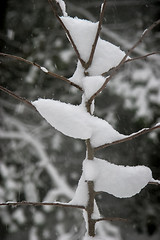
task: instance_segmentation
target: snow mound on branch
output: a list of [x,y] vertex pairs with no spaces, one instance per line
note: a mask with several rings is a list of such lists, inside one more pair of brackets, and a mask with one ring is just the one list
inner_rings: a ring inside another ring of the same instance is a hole
[[131,197],[135,195],[141,191],[151,180],[152,182],[152,174],[151,170],[147,167],[143,166],[138,166],[132,167],[128,166],[116,165],[108,162],[108,161],[95,158],[94,160],[84,160],[83,165],[83,171],[84,179],[88,181],[94,181],[94,187],[95,191],[99,192],[100,191],[106,192],[115,196],[115,197],[122,198],[126,198]]
[[87,100],[90,99],[91,96],[101,88],[105,81],[105,78],[101,76],[88,76],[83,78],[82,77],[82,82],[85,96]]
[[73,18],[68,16],[69,17],[61,17],[61,19],[65,26],[68,30],[79,52],[82,59],[86,62],[88,61],[92,47],[96,35],[98,24],[99,23],[94,23],[90,21],[82,19],[76,18],[78,17]]
[[39,99],[33,102],[32,103],[43,117],[56,129],[66,135],[75,138],[84,139],[82,140],[91,139],[91,143],[93,147],[95,147],[121,139],[125,137],[125,135],[121,134],[117,131],[106,121],[94,116],[92,116],[87,112],[85,110],[81,105],[77,106],[49,99]]
[[80,107],[69,104],[64,103],[62,102],[49,99],[39,99],[36,101],[32,102],[32,103],[43,117],[56,129],[66,135],[74,138],[87,139],[91,137],[92,131],[92,130],[88,124],[85,124],[88,122],[89,114],[86,112],[81,108]]
[[[98,23],[94,23],[90,21],[82,19],[76,18],[78,17],[74,18],[67,16],[69,17],[61,17],[61,19],[64,24],[68,30],[80,54],[80,56],[86,63],[89,59],[90,55],[97,31],[98,25]],[[88,70],[91,76],[92,75],[101,75],[101,74],[118,65],[118,64],[122,59],[125,55],[125,53],[118,47],[106,41],[99,38],[97,44],[92,64]]]
[[73,198],[69,203],[70,204],[80,205],[87,206],[88,200],[88,187],[86,182],[85,181],[84,174],[82,174],[80,180],[79,179],[78,185]]

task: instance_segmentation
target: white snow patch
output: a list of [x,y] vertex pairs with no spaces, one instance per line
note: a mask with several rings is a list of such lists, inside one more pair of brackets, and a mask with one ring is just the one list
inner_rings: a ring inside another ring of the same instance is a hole
[[87,123],[90,115],[81,108],[79,106],[75,106],[70,104],[62,103],[62,102],[49,99],[40,99],[31,103],[37,108],[37,109],[44,118],[55,128],[64,134],[71,137],[83,139],[87,139],[91,137],[92,131],[90,127]]
[[49,71],[44,67],[40,67],[40,68],[43,72],[48,73]]
[[101,76],[89,76],[82,78],[82,83],[84,91],[84,92],[86,99],[90,99],[91,96],[101,88],[105,81],[105,78]]
[[125,52],[124,52],[118,47],[114,45],[107,41],[103,40],[99,38],[95,51],[94,57],[91,65],[88,71],[90,75],[100,75],[110,70],[111,68],[116,67],[123,58],[125,56]]
[[[90,21],[82,19],[69,17],[61,17],[61,19],[66,27],[70,33],[77,48],[80,54],[80,56],[86,63],[89,59],[90,55],[93,43],[94,43],[95,38],[98,26],[98,23],[94,23]],[[93,76],[98,76],[112,68],[117,66],[122,59],[125,55],[125,53],[118,47],[106,41],[99,38],[97,44],[94,55],[92,63],[88,70],[89,74]]]
[[101,191],[106,192],[115,196],[115,197],[122,198],[126,198],[131,197],[135,195],[141,191],[152,179],[152,175],[151,171],[148,167],[142,166],[135,166],[135,167],[116,165],[108,162],[108,161],[95,158],[93,161],[93,163],[89,162],[90,160],[84,160],[83,168],[85,181],[86,180],[94,181],[94,187],[95,191]]
[[160,126],[160,122],[156,124],[155,127],[159,127]]
[[82,59],[87,62],[89,58],[92,47],[95,37],[97,31],[98,23],[94,23],[90,21],[82,19],[76,18],[78,17],[73,18],[68,16],[69,17],[61,17],[61,19],[64,24],[70,33],[75,44],[79,52]]
[[79,205],[87,206],[88,200],[88,187],[86,182],[85,181],[84,175],[83,173],[79,181],[75,194],[73,198],[68,204]]
[[56,129],[66,135],[71,137],[85,140],[90,138],[92,146],[95,147],[118,140],[126,136],[121,134],[117,131],[106,121],[94,116],[92,116],[87,112],[85,110],[82,106],[76,106],[71,104],[67,104],[62,102],[49,99],[39,99],[33,102],[32,103],[43,117]]
[[83,87],[82,82],[82,78],[86,77],[85,76],[84,73],[84,69],[81,64],[79,60],[77,63],[77,67],[72,77],[69,78],[70,81],[74,83],[75,83],[81,87]]

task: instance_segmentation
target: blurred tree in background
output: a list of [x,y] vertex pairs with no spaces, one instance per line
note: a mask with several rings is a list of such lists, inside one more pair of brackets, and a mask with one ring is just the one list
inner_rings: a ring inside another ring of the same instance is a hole
[[[1,160],[0,165],[0,202],[11,201],[52,201],[56,200],[67,201],[71,199],[80,176],[82,161],[85,157],[84,146],[81,141],[68,138],[55,131],[37,114],[21,103],[1,92],[0,97],[0,126],[1,130],[0,141],[1,146],[0,151]],[[55,18],[47,1],[39,0],[23,1],[3,0],[0,9],[0,51],[20,56],[37,63],[58,74],[71,77],[76,67],[76,59],[73,51],[61,27]],[[97,99],[96,114],[114,125],[118,131],[127,134],[138,130],[145,126],[147,127],[160,120],[160,56],[156,55],[127,64],[108,85],[106,89]],[[76,210],[62,209],[51,207],[28,207],[11,208],[3,207],[0,212],[0,240],[16,240],[34,240],[49,239],[65,240],[69,239],[76,240],[81,239],[79,232],[83,234],[83,229],[80,212]],[[160,192],[158,187],[150,186],[141,191],[140,195],[127,199],[118,199],[108,194],[103,194],[98,197],[102,213],[106,216],[118,216],[130,219],[130,223],[116,223],[116,227],[108,223],[103,223],[102,230],[106,232],[106,239],[118,240],[123,239],[151,239],[158,240],[160,233]],[[160,17],[160,1],[139,0],[109,0],[107,5],[101,38],[109,41],[125,50],[132,46],[145,29]],[[57,99],[74,104],[79,104],[81,100],[81,95],[79,91],[60,80],[51,78],[36,68],[8,58],[0,57],[1,85],[30,100],[34,100],[39,97]],[[148,165],[152,170],[154,178],[160,179],[160,150],[159,146],[160,136],[159,132],[154,132],[127,143],[112,147],[96,153],[100,158],[106,158],[111,162],[127,165]],[[67,0],[68,13],[72,16],[98,21],[99,7],[102,1],[79,1],[77,6],[77,0]],[[158,50],[160,38],[160,28],[156,27],[135,50],[133,56],[143,55]],[[130,121],[130,129],[127,128]]]

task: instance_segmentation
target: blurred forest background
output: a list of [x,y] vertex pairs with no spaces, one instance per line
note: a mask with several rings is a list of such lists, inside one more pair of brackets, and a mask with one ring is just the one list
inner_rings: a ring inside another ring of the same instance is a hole
[[[32,109],[0,91],[0,202],[11,201],[68,201],[72,198],[81,174],[81,168],[82,162],[85,157],[85,144],[81,141],[71,139],[56,131]],[[71,77],[76,67],[76,57],[60,25],[55,18],[47,1],[38,0],[1,0],[0,15],[0,51],[20,56],[37,63],[58,74]],[[144,127],[149,127],[160,120],[160,55],[156,55],[143,60],[139,60],[125,65],[108,85],[105,91],[96,98],[96,115],[108,121],[121,133],[128,134]],[[7,240],[81,240],[85,230],[80,210],[66,209],[54,207],[36,207],[27,206],[23,207],[0,207],[0,240]],[[129,219],[128,223],[121,222],[101,224],[101,230],[106,234],[106,240],[130,240],[134,239],[141,240],[160,240],[160,187],[151,185],[143,189],[140,194],[128,199],[119,199],[105,193],[96,197],[102,214],[107,217],[121,217]],[[120,47],[125,51],[135,43],[145,29],[160,17],[160,0],[108,0],[101,37]],[[26,98],[31,101],[39,98],[52,98],[75,104],[81,103],[81,93],[75,88],[60,80],[50,77],[35,67],[8,58],[0,57],[0,84],[14,92],[18,95]],[[148,165],[152,170],[154,178],[160,179],[160,132],[156,131],[131,141],[96,152],[96,156],[117,164],[132,165]],[[68,13],[72,16],[76,16],[98,22],[99,11],[101,0],[88,0],[66,0]],[[160,26],[155,28],[135,50],[132,56],[138,56],[160,50]]]

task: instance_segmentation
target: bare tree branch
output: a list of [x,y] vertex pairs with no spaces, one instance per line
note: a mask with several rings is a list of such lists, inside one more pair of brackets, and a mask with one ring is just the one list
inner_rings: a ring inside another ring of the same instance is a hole
[[1,90],[6,93],[17,99],[26,104],[33,108],[36,112],[37,110],[33,104],[31,102],[24,98],[17,95],[11,91],[6,88],[5,88],[1,86],[0,85],[0,90]]
[[152,183],[152,181],[147,184],[158,185],[159,187],[160,183],[160,180],[154,180]]
[[102,145],[95,148],[94,149],[94,150],[98,150],[104,148],[117,144],[124,142],[130,141],[131,140],[146,133],[148,133],[156,129],[160,128],[160,123],[158,124],[157,124],[154,126],[150,128],[145,128],[137,132],[123,138],[119,140],[117,140],[113,142]]
[[137,60],[141,60],[153,55],[158,54],[160,54],[160,51],[156,51],[158,52],[154,52],[144,55],[145,56],[140,56],[126,60],[125,63],[131,62]]
[[129,220],[127,219],[122,218],[114,217],[116,218],[111,218],[107,217],[107,219],[105,216],[104,218],[94,219],[95,222],[106,221],[121,221],[126,222]]
[[94,43],[93,43],[90,55],[88,62],[87,61],[86,66],[85,68],[87,69],[91,66],[93,59],[95,51],[97,44],[101,29],[102,25],[103,17],[104,17],[104,13],[106,5],[106,0],[104,0],[104,2],[101,7],[100,13],[99,22],[96,35],[95,38]]
[[106,80],[99,90],[96,90],[98,91],[94,93],[88,101],[87,105],[90,106],[95,97],[102,91],[103,91],[107,84],[110,80],[117,72],[120,68],[126,61],[127,58],[133,51],[142,41],[147,34],[154,28],[159,24],[160,24],[160,19],[156,21],[150,26],[150,27],[143,32],[141,36],[137,41],[127,52],[118,65],[112,69],[112,73],[106,78]]
[[81,205],[74,205],[66,203],[55,202],[51,203],[47,202],[31,202],[24,201],[20,202],[10,202],[0,203],[0,206],[30,206],[28,205],[33,206],[54,206],[63,207],[67,207],[76,208],[85,209],[85,207]]
[[63,22],[59,16],[55,7],[52,0],[48,0],[48,2],[49,2],[53,12],[55,16],[58,20],[65,31],[74,49],[75,53],[76,53],[79,60],[84,68],[85,68],[86,63],[85,62],[81,57],[76,45],[69,31],[66,27]]
[[72,82],[68,79],[63,76],[59,75],[49,71],[44,67],[43,67],[36,63],[28,60],[21,57],[9,54],[4,53],[0,53],[0,57],[1,56],[12,58],[26,63],[34,66],[38,68],[45,73],[55,78],[61,79],[62,80],[77,88],[82,91],[83,91],[81,87],[78,85]]

